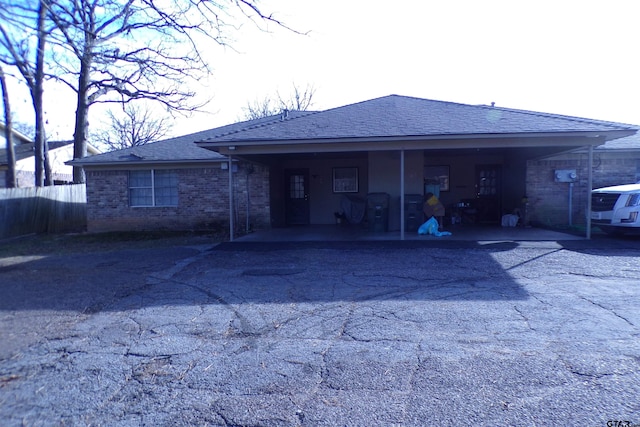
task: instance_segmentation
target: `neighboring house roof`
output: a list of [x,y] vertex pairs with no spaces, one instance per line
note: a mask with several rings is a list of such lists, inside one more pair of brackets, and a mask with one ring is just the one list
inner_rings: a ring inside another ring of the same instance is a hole
[[[34,150],[33,143],[31,140],[30,143],[25,143],[14,146],[15,160],[18,161],[34,156]],[[48,144],[48,148],[50,152],[59,148],[64,147],[73,143],[73,141],[50,141]],[[6,148],[0,148],[0,165],[8,165],[7,151]],[[87,150],[89,154],[95,155],[101,152],[91,145],[88,145]]]
[[[12,139],[15,138],[17,139],[13,141],[14,145],[29,144],[33,141],[27,136],[16,130],[12,128]],[[4,134],[6,127],[4,122],[0,122],[0,138],[2,141],[2,148],[6,147],[6,139]]]
[[[48,141],[48,153],[49,165],[51,169],[51,178],[56,182],[73,182],[73,168],[65,163],[73,158],[73,141]],[[16,157],[15,166],[15,171],[18,187],[29,187],[35,185],[35,167],[33,143],[15,145],[14,148]],[[6,149],[0,149],[0,172],[9,168]],[[88,143],[86,152],[90,155],[95,155],[100,151]]]
[[[29,157],[34,155],[33,144],[20,144],[14,146],[15,160],[18,161]],[[3,147],[4,148],[0,148],[0,165],[8,165],[8,158],[7,149]]]
[[437,136],[541,134],[564,133],[635,131],[638,126],[560,115],[482,105],[470,105],[394,95],[384,97],[305,115],[287,120],[276,120],[249,127],[233,129],[229,132],[202,138],[201,143],[226,143],[248,141],[272,141],[356,139],[385,139]]

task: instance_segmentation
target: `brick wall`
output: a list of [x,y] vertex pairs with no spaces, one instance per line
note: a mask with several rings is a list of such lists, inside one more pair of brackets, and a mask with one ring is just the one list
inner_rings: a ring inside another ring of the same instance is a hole
[[[228,170],[222,170],[219,163],[208,167],[175,169],[178,181],[178,207],[130,207],[128,195],[128,170],[86,170],[87,182],[87,222],[89,232],[136,230],[155,230],[159,229],[180,230],[227,230],[229,223]],[[234,220],[237,231],[244,231],[247,223],[247,200],[249,204],[249,226],[254,229],[264,228],[270,226],[270,213],[268,183],[269,177],[268,168],[258,165],[241,164],[234,174],[234,201],[235,211]]]
[[[531,160],[527,162],[527,194],[529,201],[527,212],[527,216],[530,222],[550,226],[561,226],[569,224],[569,183],[558,183],[554,181],[554,172],[559,169],[576,169],[578,178],[573,187],[571,220],[573,224],[586,224],[586,208],[588,193],[588,154],[566,154],[543,160]],[[593,165],[593,189],[613,185],[632,183],[640,180],[640,152],[631,152],[621,153],[595,151]]]

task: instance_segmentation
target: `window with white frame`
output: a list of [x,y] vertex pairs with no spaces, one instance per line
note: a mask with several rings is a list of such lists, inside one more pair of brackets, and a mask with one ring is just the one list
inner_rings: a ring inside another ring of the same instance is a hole
[[358,193],[358,167],[337,167],[333,169],[333,193]]
[[178,206],[177,175],[174,170],[152,170],[129,171],[129,203],[131,207],[152,206]]

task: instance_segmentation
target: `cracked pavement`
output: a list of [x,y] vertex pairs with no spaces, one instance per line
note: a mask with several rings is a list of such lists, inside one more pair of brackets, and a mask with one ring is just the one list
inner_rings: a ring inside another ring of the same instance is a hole
[[513,425],[524,426],[557,424],[604,426],[612,419],[640,424],[640,240],[602,247],[596,242],[559,242],[513,242],[448,245],[387,242],[316,244],[225,244],[130,250],[66,256],[0,258],[0,419],[3,425],[132,425],[287,426]]

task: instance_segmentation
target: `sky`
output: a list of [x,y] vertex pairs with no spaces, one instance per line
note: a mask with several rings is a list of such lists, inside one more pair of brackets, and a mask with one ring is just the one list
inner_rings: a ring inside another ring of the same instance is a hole
[[[170,135],[182,135],[238,121],[249,102],[278,94],[288,98],[294,84],[301,88],[312,86],[315,90],[311,110],[323,110],[392,94],[469,104],[492,104],[497,106],[635,124],[640,124],[640,62],[638,57],[640,1],[546,0],[399,0],[394,2],[374,0],[259,0],[260,8],[304,35],[271,24],[258,26],[249,23],[229,32],[231,47],[203,46],[213,70],[212,76],[198,82],[193,88],[204,98],[212,98],[204,112],[176,118]],[[44,92],[51,139],[71,138],[75,103],[61,89],[51,88]],[[97,109],[92,113],[91,124],[100,122],[102,113]],[[25,94],[22,107],[29,105]]]

